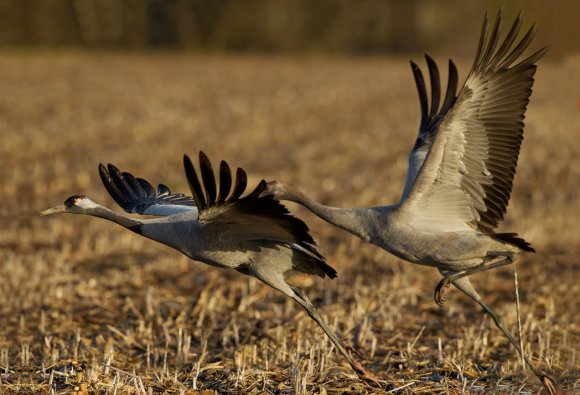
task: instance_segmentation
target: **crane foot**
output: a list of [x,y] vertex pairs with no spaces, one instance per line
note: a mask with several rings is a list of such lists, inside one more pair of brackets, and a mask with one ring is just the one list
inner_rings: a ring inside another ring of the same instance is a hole
[[387,384],[387,382],[366,371],[361,362],[362,356],[359,351],[354,348],[346,343],[343,343],[346,350],[354,360],[353,368],[359,377],[359,378],[364,380],[375,385],[380,388],[382,388],[382,386]]
[[354,367],[360,379],[362,379],[370,383],[371,383],[380,388],[381,388],[388,383],[387,382],[366,371],[365,369],[360,362],[361,361],[357,361],[355,362],[356,366]]
[[445,302],[444,294],[447,289],[450,285],[450,281],[446,278],[443,278],[438,284],[435,289],[434,294],[434,298],[437,305],[442,306]]
[[550,377],[546,375],[543,375],[539,377],[542,382],[543,385],[550,395],[554,395],[556,394],[555,385],[555,381]]

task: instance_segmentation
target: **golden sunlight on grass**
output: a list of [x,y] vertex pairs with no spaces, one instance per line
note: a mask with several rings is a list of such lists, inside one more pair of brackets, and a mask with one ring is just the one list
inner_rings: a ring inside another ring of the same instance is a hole
[[[397,201],[404,181],[408,151],[415,141],[419,111],[413,79],[406,59],[365,59],[238,56],[234,57],[151,54],[65,54],[3,54],[0,58],[1,202],[0,252],[0,393],[26,392],[131,393],[369,393],[378,391],[357,379],[320,330],[296,304],[253,279],[190,261],[176,252],[98,219],[65,215],[45,218],[33,215],[80,192],[118,211],[98,179],[97,164],[110,162],[154,183],[166,183],[173,191],[189,193],[180,158],[203,149],[213,161],[223,159],[248,171],[251,187],[262,178],[295,183],[318,200],[337,206],[369,206]],[[523,373],[518,356],[491,321],[457,291],[450,291],[444,308],[436,307],[432,295],[440,276],[434,270],[405,263],[320,221],[302,208],[290,207],[310,225],[315,239],[340,276],[334,281],[293,276],[339,334],[363,353],[365,367],[390,383],[382,393],[528,393],[540,387],[530,372]],[[580,392],[580,284],[578,277],[580,250],[578,181],[580,177],[579,57],[556,63],[541,59],[529,108],[519,168],[504,230],[517,231],[534,245],[539,253],[524,255],[517,261],[524,347],[539,367],[553,374],[561,391]],[[509,267],[473,277],[483,296],[501,313],[512,330],[517,329],[513,269]],[[460,79],[465,78],[469,63],[459,61]]]

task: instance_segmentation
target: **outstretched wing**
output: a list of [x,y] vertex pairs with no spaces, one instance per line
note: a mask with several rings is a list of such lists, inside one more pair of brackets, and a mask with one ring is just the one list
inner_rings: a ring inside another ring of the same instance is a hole
[[100,163],[99,168],[99,172],[102,182],[109,193],[119,206],[129,213],[135,213],[147,215],[162,216],[166,216],[186,211],[197,210],[195,201],[192,197],[181,194],[172,194],[169,188],[162,184],[158,184],[157,192],[148,181],[140,178],[136,178],[131,174],[126,172],[122,172],[117,168],[109,163],[107,167]]
[[231,195],[232,177],[229,165],[223,160],[220,164],[220,177],[219,194],[212,166],[207,156],[200,151],[199,156],[202,184],[189,157],[184,154],[184,165],[187,178],[193,195],[200,210],[199,217],[199,222],[215,229],[221,241],[234,242],[254,240],[265,240],[284,243],[306,252],[316,259],[324,272],[333,278],[337,273],[333,269],[324,263],[324,259],[318,251],[305,223],[299,219],[289,214],[285,206],[271,196],[259,196],[266,188],[266,183],[263,179],[252,192],[242,197],[247,185],[247,177],[245,172],[242,168],[237,168],[235,183]]
[[500,44],[502,17],[500,11],[491,30],[486,15],[474,64],[464,86],[448,111],[441,116],[434,140],[414,183],[400,208],[409,214],[411,224],[420,228],[439,231],[454,231],[474,228],[491,234],[505,213],[510,196],[523,134],[523,122],[532,86],[537,62],[545,52],[545,47],[519,63],[515,63],[531,42],[535,34],[535,25],[530,29],[520,41],[516,43],[521,24],[521,14],[517,17],[508,33]]
[[410,153],[408,163],[408,171],[404,189],[401,197],[401,201],[405,199],[414,183],[435,137],[442,118],[449,110],[455,101],[458,81],[458,75],[456,65],[449,59],[449,71],[448,82],[444,100],[441,108],[439,108],[441,89],[440,78],[438,68],[435,62],[429,55],[425,55],[429,71],[431,86],[431,105],[428,110],[428,100],[424,77],[418,66],[411,60],[411,65],[417,88],[420,103],[421,113],[421,121],[417,138],[415,144]]

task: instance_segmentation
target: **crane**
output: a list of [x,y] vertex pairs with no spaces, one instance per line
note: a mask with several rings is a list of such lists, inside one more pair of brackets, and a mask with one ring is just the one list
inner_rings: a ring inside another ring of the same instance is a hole
[[549,392],[554,393],[554,381],[534,366],[495,310],[483,301],[467,276],[511,264],[521,252],[534,252],[533,247],[515,233],[495,233],[495,229],[505,214],[511,192],[522,140],[525,112],[532,89],[537,62],[545,53],[546,47],[517,62],[534,38],[536,29],[533,25],[521,39],[517,39],[522,23],[521,11],[501,41],[502,13],[501,8],[492,27],[486,13],[474,62],[466,81],[457,95],[458,75],[455,64],[450,60],[446,92],[441,104],[441,84],[438,68],[434,60],[426,54],[431,86],[431,102],[429,106],[423,73],[415,63],[411,63],[420,103],[421,118],[418,136],[410,154],[407,178],[400,201],[396,204],[369,208],[335,208],[316,202],[295,186],[277,181],[269,182],[265,192],[280,200],[292,201],[304,206],[324,220],[390,252],[401,259],[417,264],[436,267],[444,277],[435,288],[435,301],[441,306],[444,302],[443,292],[451,283],[483,308],[515,348]]
[[318,251],[305,223],[289,213],[285,206],[271,196],[261,196],[267,185],[263,179],[252,192],[242,197],[247,185],[247,175],[243,169],[238,167],[232,191],[233,176],[227,161],[221,161],[219,171],[219,188],[210,162],[207,156],[200,150],[199,157],[201,182],[189,157],[185,155],[183,159],[185,171],[192,195],[173,194],[167,186],[160,184],[156,190],[145,180],[121,171],[113,165],[99,165],[99,174],[104,185],[111,196],[125,212],[158,217],[148,219],[136,218],[115,212],[82,195],[70,196],[64,203],[39,213],[45,215],[60,213],[82,214],[101,218],[114,222],[140,235],[174,248],[190,258],[216,267],[235,270],[246,275],[253,276],[297,302],[322,329],[351,366],[362,379],[377,381],[371,374],[366,372],[356,355],[356,351],[341,341],[328,325],[302,290],[287,283],[284,277],[285,273],[293,270],[322,277],[336,278],[336,272]]

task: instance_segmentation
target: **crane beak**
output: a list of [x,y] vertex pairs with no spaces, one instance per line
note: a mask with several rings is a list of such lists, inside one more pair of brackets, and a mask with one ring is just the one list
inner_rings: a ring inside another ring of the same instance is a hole
[[39,213],[40,216],[43,216],[58,213],[65,212],[66,207],[64,204],[60,204],[56,206],[48,209]]

